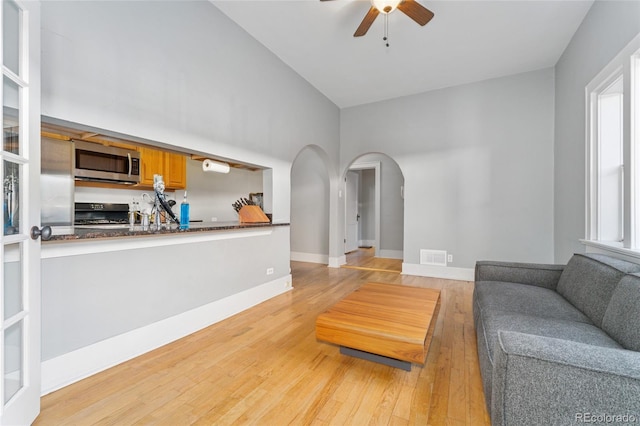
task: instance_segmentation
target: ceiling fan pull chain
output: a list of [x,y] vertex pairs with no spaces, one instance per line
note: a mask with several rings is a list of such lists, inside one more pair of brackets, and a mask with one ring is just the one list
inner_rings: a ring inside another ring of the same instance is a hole
[[383,40],[385,43],[386,47],[389,47],[388,36],[388,13],[384,15],[384,33]]

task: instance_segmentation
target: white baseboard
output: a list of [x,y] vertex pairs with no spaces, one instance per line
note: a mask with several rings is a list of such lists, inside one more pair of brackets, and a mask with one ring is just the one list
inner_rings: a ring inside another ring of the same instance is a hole
[[471,268],[448,267],[406,263],[402,263],[402,274],[420,276],[457,280],[464,281],[473,281],[474,279],[475,270]]
[[383,258],[398,259],[403,259],[403,251],[401,250],[394,250],[380,249],[377,255],[377,257]]
[[346,264],[346,255],[342,255],[342,256],[333,257],[329,257],[328,266],[334,268],[340,268],[342,264],[343,265]]
[[312,262],[310,263],[329,264],[329,256],[327,255],[310,253],[296,252],[291,252],[290,257],[291,261]]
[[238,313],[269,299],[292,289],[292,276],[288,275],[183,313],[99,342],[42,362],[42,380],[41,395],[45,395],[56,390],[181,338]]

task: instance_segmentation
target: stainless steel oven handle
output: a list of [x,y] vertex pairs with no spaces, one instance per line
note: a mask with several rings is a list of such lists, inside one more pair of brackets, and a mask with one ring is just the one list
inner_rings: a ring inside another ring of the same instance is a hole
[[127,153],[129,166],[128,172],[128,176],[131,176],[132,174],[132,158],[130,153]]

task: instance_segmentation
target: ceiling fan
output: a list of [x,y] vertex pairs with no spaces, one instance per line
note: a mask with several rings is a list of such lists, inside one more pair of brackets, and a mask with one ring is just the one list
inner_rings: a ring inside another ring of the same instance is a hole
[[[372,5],[354,34],[354,37],[364,36],[367,32],[379,14],[388,15],[397,9],[401,11],[410,18],[422,26],[426,25],[434,16],[434,13],[414,0],[370,0]],[[329,0],[320,0],[324,2]]]

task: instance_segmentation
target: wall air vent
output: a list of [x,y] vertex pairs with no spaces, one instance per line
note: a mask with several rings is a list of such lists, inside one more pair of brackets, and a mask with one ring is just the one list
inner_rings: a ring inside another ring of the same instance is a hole
[[439,266],[447,266],[447,252],[444,250],[440,250],[420,249],[420,264],[424,265]]

